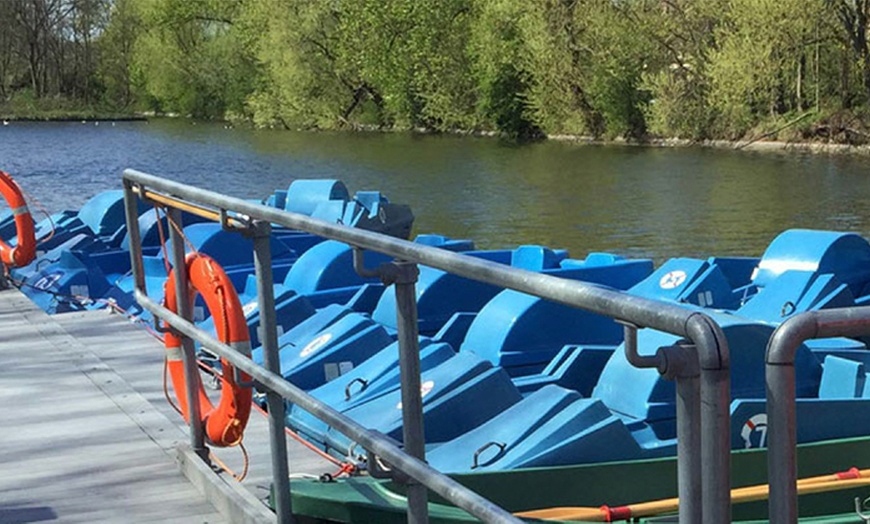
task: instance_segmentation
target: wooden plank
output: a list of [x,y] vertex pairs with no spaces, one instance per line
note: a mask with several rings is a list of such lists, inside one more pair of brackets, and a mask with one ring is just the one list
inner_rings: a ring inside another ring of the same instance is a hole
[[[181,435],[157,443],[140,426],[156,418],[142,405],[140,420],[133,419],[125,409],[136,409],[136,398],[116,376],[89,359],[87,353],[17,290],[0,291],[0,406],[0,427],[7,428],[0,440],[0,522],[36,522],[46,520],[69,522],[117,521],[122,522],[226,522],[223,518],[179,472],[168,449]],[[127,391],[127,399],[108,396],[106,388]]]
[[[186,433],[187,429],[182,419],[167,402],[164,393],[162,376],[164,347],[161,342],[139,325],[134,324],[120,314],[109,314],[105,310],[62,314],[54,317],[61,326],[78,340],[85,344],[159,411]],[[248,476],[242,484],[256,497],[263,500],[268,496],[268,489],[272,480],[267,418],[254,411],[249,421],[244,440],[250,459]],[[337,467],[288,437],[287,445],[291,476],[318,476],[324,473],[336,473]],[[240,472],[243,466],[242,456],[238,448],[213,448],[213,452],[233,470]],[[125,344],[117,344],[114,339],[104,337],[107,331],[116,334]]]

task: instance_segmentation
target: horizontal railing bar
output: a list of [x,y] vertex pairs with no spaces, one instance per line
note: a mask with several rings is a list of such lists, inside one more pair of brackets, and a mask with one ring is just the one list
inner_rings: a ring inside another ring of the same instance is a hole
[[[142,189],[133,187],[133,192],[138,194],[142,198],[147,201],[151,201],[162,205],[172,207],[191,214],[210,220],[217,222],[221,222],[221,215],[219,211],[209,209],[169,196],[142,188]],[[245,224],[232,217],[227,217],[227,221],[231,226],[244,227]]]
[[135,290],[134,294],[137,301],[152,313],[169,322],[171,326],[182,334],[201,343],[204,347],[212,351],[252,377],[261,385],[289,400],[355,441],[365,449],[375,453],[396,469],[425,485],[434,492],[475,516],[487,522],[500,523],[522,523],[518,518],[447,476],[405,453],[387,439],[363,427],[346,416],[308,394],[276,374],[269,372],[232,348],[214,339],[207,333],[154,301],[139,290]]
[[356,247],[381,252],[399,259],[421,264],[494,285],[515,290],[631,323],[639,327],[648,327],[688,337],[687,320],[697,312],[676,305],[632,295],[593,284],[569,280],[504,265],[355,228],[330,223],[303,215],[285,211],[167,180],[127,168],[124,172],[125,179],[175,196],[221,209],[229,209],[247,216],[341,241]]

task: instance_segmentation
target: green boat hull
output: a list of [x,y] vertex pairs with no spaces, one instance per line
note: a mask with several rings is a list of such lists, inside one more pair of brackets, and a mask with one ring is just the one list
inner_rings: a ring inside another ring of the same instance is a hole
[[[511,512],[561,506],[616,506],[673,497],[677,494],[676,459],[661,459],[456,475],[452,478]],[[294,481],[291,486],[294,514],[316,520],[351,522],[404,523],[406,506],[401,485],[390,481],[377,480],[367,477],[357,477],[334,482]],[[843,471],[853,467],[870,470],[870,436],[803,445],[798,448],[799,477],[808,477]],[[803,522],[863,522],[854,512],[854,499],[870,497],[870,487],[801,496],[798,508]],[[767,483],[766,450],[742,450],[732,453],[732,482],[735,487]],[[453,523],[476,522],[476,518],[430,494],[430,519],[432,523]],[[767,501],[759,501],[733,505],[734,521],[761,522],[767,521]]]

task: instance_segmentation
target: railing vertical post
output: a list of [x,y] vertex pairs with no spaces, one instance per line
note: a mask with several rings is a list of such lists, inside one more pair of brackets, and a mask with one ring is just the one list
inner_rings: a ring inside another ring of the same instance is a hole
[[730,377],[728,369],[711,370],[701,368],[701,388],[702,462],[705,472],[702,484],[702,521],[706,524],[727,524],[731,522],[731,502],[730,493],[731,487],[730,404]]
[[[396,272],[395,286],[400,368],[404,450],[411,456],[425,461],[425,440],[423,424],[418,329],[418,318],[415,287],[419,273],[418,265],[408,262],[395,262]],[[428,515],[428,494],[426,486],[412,480],[407,484],[408,524],[427,524],[429,520]]]
[[[190,338],[182,335],[182,351],[190,432],[191,449],[204,460],[208,463],[208,450],[205,445],[199,397],[201,381],[195,353],[194,343]],[[186,271],[184,239],[180,231],[183,226],[181,211],[175,208],[168,208],[167,215],[170,225],[170,238],[172,246],[172,263],[174,271],[177,301],[177,310],[180,316],[189,322],[193,321],[188,288],[188,276]]]
[[798,514],[797,493],[797,466],[796,449],[797,441],[796,418],[796,378],[794,365],[767,363],[766,368],[767,391],[768,441],[769,515],[770,522],[774,524],[785,524],[796,522]]
[[131,260],[131,267],[136,289],[146,293],[141,244],[141,236],[138,221],[138,198],[133,190],[133,183],[124,178],[124,196],[125,212],[129,241],[128,242]]
[[700,403],[700,378],[696,372],[694,376],[677,378],[676,383],[677,443],[677,454],[679,502],[679,523],[684,524],[702,522],[701,493],[702,484]]
[[[270,242],[271,224],[264,221],[257,221],[254,225],[254,259],[260,320],[260,339],[262,343],[265,367],[270,372],[280,375],[280,362],[277,338],[275,306]],[[290,491],[288,458],[286,446],[285,427],[285,406],[283,398],[276,392],[268,389],[267,396],[275,508],[279,523],[293,523]]]

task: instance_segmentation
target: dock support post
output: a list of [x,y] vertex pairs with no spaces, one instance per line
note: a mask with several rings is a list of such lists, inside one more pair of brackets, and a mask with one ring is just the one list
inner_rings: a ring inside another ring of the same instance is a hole
[[[183,360],[188,410],[188,420],[190,431],[190,440],[192,450],[205,461],[209,462],[209,452],[204,443],[204,431],[199,400],[199,393],[201,386],[201,382],[193,340],[181,334]],[[189,322],[193,322],[193,317],[190,305],[188,286],[188,276],[186,271],[184,239],[180,231],[183,227],[181,211],[175,208],[168,208],[167,212],[172,248],[172,261],[175,277],[177,304],[177,310],[182,318]]]
[[[425,462],[425,440],[423,422],[418,327],[418,317],[415,287],[419,273],[417,264],[399,261],[392,264],[396,270],[393,282],[395,286],[400,368],[404,451],[413,457]],[[408,524],[428,524],[428,492],[426,486],[412,480],[407,480]]]
[[[275,305],[270,245],[271,226],[269,222],[257,221],[254,225],[254,258],[260,320],[260,338],[263,350],[265,367],[270,372],[280,375],[280,362],[277,338]],[[274,499],[277,521],[282,524],[294,522],[292,514],[288,458],[286,446],[285,425],[285,404],[283,398],[277,393],[270,389],[267,394]]]

